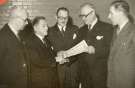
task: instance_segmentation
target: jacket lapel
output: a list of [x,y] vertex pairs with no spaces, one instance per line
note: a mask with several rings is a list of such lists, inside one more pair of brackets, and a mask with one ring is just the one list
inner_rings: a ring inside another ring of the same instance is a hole
[[[11,41],[13,41],[17,44],[21,44],[21,39],[20,41],[17,37],[12,31],[8,25],[7,23],[6,25],[6,29],[5,30],[8,34],[9,38],[13,40]],[[19,36],[19,35],[18,34],[18,36]]]
[[34,34],[33,33],[33,37],[32,37],[34,41],[34,42],[36,45],[37,46],[41,47],[39,48],[41,49],[45,49],[46,47],[46,45],[41,41],[43,40],[41,40]]
[[131,30],[130,26],[131,24],[131,23],[127,23],[124,27],[119,34],[119,36],[118,34],[116,39],[114,39],[113,44],[111,48],[111,56],[113,56],[119,52],[121,52],[118,50],[120,50],[122,49],[120,48],[124,46],[121,44],[125,44],[125,43],[127,40],[129,33]]

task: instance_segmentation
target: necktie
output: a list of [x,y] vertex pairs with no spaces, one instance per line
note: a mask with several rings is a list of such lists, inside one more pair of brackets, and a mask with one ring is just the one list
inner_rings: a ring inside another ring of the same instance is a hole
[[88,25],[88,29],[90,32],[91,28],[91,25]]
[[115,27],[114,25],[114,30],[113,41],[115,41],[118,35],[119,29],[118,25],[116,25]]
[[64,27],[62,27],[61,30],[62,35],[64,36]]
[[117,36],[120,32],[120,28],[121,27],[117,26],[116,30],[117,32]]
[[44,41],[44,37],[42,40],[43,44],[47,47],[47,44],[45,40]]

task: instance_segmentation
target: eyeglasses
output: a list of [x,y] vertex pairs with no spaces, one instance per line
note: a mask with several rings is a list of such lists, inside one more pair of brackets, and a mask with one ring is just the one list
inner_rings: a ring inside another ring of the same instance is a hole
[[28,22],[28,18],[25,19],[21,18],[24,22]]
[[58,16],[58,19],[63,20],[67,20],[69,18],[67,17],[69,16],[65,17]]
[[93,11],[92,11],[87,14],[86,15],[84,14],[79,15],[79,17],[83,18],[83,17],[87,18],[90,14],[92,14]]
[[28,18],[24,19],[21,17],[17,17],[20,19],[24,21],[24,22],[28,22],[29,21]]

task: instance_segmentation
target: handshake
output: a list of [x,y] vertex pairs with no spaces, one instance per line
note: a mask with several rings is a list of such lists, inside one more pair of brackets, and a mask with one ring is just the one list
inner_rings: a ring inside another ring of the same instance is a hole
[[68,56],[69,57],[79,54],[84,53],[84,52],[90,54],[94,54],[95,52],[95,48],[92,46],[88,46],[86,42],[84,41],[86,40],[82,40],[82,41],[73,47],[69,49],[64,51],[60,51],[58,52],[56,58],[55,56],[56,62],[58,62],[60,64],[65,64],[63,63],[69,62]]

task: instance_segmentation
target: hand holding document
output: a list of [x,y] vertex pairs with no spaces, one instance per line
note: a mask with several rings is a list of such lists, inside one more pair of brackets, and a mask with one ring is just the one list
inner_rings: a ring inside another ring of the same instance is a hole
[[95,48],[92,46],[88,46],[86,50],[86,53],[93,54],[95,53]]
[[86,53],[92,54],[95,53],[95,48],[92,46],[88,46],[85,40],[82,40],[82,41],[73,47],[65,51],[61,51],[57,53],[57,57],[55,58],[56,60],[56,62],[58,62],[62,64],[66,62],[69,62],[69,60],[64,58],[70,57],[81,53],[87,52]]
[[70,59],[64,58],[57,56],[56,58],[55,56],[56,62],[58,62],[59,64],[63,64],[70,61],[68,60]]
[[64,57],[68,57],[76,55],[82,53],[86,52],[87,53],[91,54],[95,53],[95,48],[92,46],[88,46],[85,40],[82,40],[82,41],[70,49],[65,51],[63,54],[64,54]]
[[63,64],[70,61],[68,60],[70,59],[65,58],[65,51],[60,51],[57,53],[57,57],[55,57],[57,63],[58,62],[59,64]]

